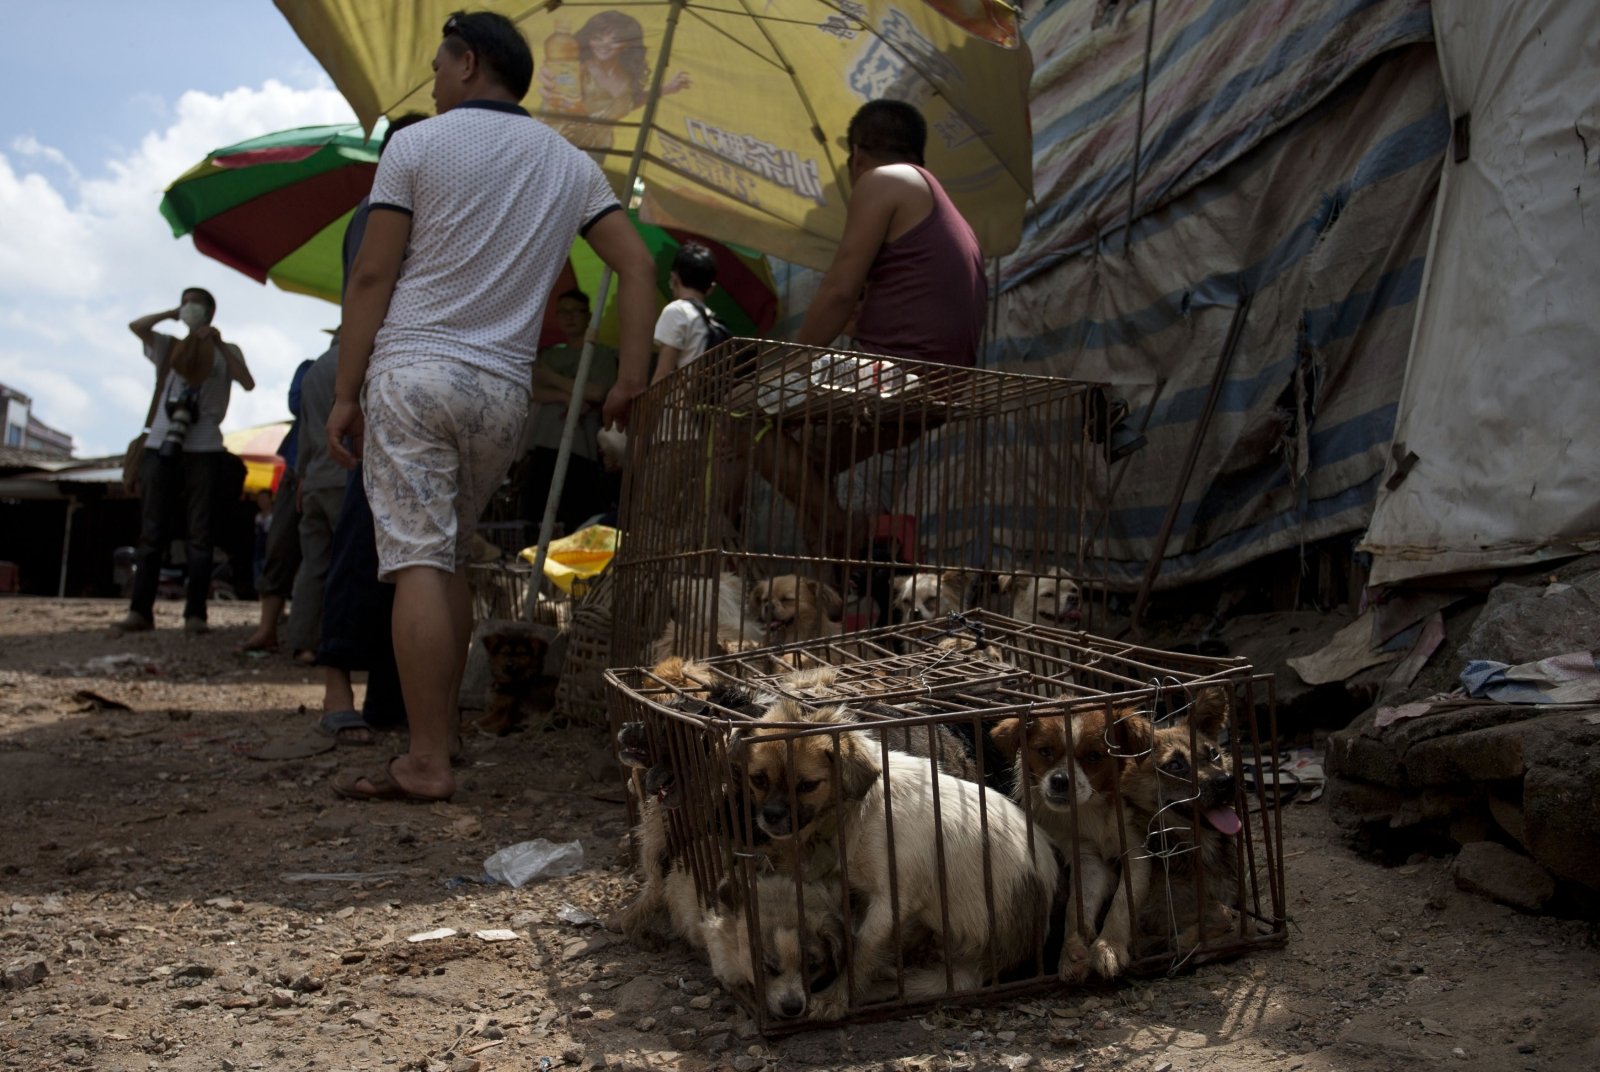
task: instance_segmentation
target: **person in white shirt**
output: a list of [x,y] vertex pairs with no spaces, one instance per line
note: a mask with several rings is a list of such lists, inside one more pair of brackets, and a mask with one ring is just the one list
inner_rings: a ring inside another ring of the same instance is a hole
[[472,629],[467,553],[480,512],[503,479],[522,444],[541,314],[575,237],[581,234],[618,277],[621,338],[618,381],[605,400],[606,421],[623,420],[647,379],[655,265],[596,163],[518,106],[533,78],[533,58],[525,39],[509,19],[490,12],[457,13],[448,18],[434,60],[433,96],[439,115],[401,131],[382,154],[370,198],[371,214],[347,285],[335,400],[325,428],[330,455],[350,468],[360,459],[374,518],[380,578],[396,584],[392,634],[410,730],[408,751],[377,770],[335,781],[336,793],[354,799],[446,800],[456,789],[450,762],[458,719],[457,699]]
[[[186,534],[185,560],[187,569],[184,629],[191,633],[207,633],[207,603],[212,577],[213,546],[211,508],[219,461],[225,452],[220,427],[230,403],[232,383],[252,391],[255,384],[238,346],[225,341],[212,322],[216,307],[215,297],[201,287],[183,290],[179,308],[147,315],[131,322],[129,328],[142,342],[145,357],[159,369],[167,369],[140,465],[141,524],[135,579],[128,613],[114,627],[122,633],[153,629],[153,611],[163,554],[173,536],[167,523],[171,500],[183,497]],[[182,339],[154,330],[157,324],[170,318],[186,324],[189,333]]]
[[686,243],[677,251],[668,283],[674,300],[664,307],[657,320],[654,331],[654,341],[659,350],[652,383],[658,383],[674,371],[695,361],[704,352],[709,331],[709,317],[705,303],[715,285],[716,261],[709,249],[696,243]]

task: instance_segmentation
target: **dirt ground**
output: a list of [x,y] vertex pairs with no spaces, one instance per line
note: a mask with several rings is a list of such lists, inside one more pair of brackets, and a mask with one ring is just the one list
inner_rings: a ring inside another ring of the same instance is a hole
[[[625,814],[617,786],[596,778],[605,745],[599,732],[572,730],[472,739],[456,802],[430,806],[341,803],[327,788],[336,769],[375,762],[404,744],[398,736],[298,760],[261,762],[246,755],[265,741],[304,735],[321,695],[313,675],[280,656],[248,659],[231,653],[257,612],[253,603],[214,607],[210,636],[181,635],[176,605],[158,609],[158,633],[117,638],[105,627],[124,607],[107,601],[0,600],[0,960],[14,987],[0,992],[0,1067],[36,1070],[738,1068],[1127,1070],[1403,1070],[1431,1065],[1487,1072],[1600,1068],[1600,954],[1592,924],[1524,916],[1455,889],[1445,860],[1425,859],[1387,870],[1348,851],[1318,804],[1289,806],[1285,837],[1292,930],[1287,946],[1181,975],[765,1040],[687,952],[641,953],[596,924],[633,891],[622,861]],[[479,883],[483,860],[498,848],[535,837],[583,842],[583,871],[519,889]],[[457,936],[412,944],[407,936],[452,927]],[[28,986],[28,963],[42,956],[48,975]],[[491,943],[473,933],[508,928],[516,938]],[[130,709],[99,707],[83,689]]]

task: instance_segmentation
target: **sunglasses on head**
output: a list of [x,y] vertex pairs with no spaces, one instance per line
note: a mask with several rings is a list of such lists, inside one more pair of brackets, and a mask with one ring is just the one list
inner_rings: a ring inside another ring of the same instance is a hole
[[450,15],[444,25],[442,32],[442,37],[457,36],[471,48],[475,49],[475,45],[461,19],[456,15]]

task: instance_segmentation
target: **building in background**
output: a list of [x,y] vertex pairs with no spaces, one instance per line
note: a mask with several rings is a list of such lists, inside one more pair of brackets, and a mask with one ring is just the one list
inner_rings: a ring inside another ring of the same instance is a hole
[[52,457],[71,458],[73,443],[72,436],[43,423],[32,414],[30,396],[0,383],[0,427],[3,431],[0,446],[35,452]]

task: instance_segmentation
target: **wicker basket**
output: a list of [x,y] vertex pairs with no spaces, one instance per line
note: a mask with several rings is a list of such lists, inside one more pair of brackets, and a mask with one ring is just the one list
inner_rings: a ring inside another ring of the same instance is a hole
[[608,726],[607,693],[604,672],[609,668],[612,638],[612,571],[608,569],[597,577],[573,612],[566,632],[567,649],[556,693],[556,711],[573,723],[604,727]]

